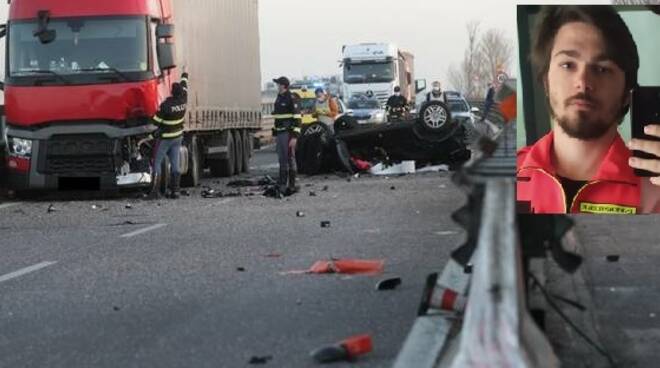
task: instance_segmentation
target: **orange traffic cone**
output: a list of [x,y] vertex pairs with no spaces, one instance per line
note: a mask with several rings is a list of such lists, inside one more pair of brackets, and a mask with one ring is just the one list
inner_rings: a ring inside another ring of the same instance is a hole
[[373,350],[373,345],[370,335],[365,334],[350,337],[335,344],[322,347],[313,351],[311,355],[317,362],[322,363],[333,362],[341,360],[352,360],[361,355],[367,354]]

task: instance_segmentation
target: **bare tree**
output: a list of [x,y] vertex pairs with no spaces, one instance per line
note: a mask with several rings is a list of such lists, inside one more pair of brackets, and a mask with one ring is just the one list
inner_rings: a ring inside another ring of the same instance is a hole
[[478,74],[478,70],[480,66],[479,43],[479,32],[480,22],[476,21],[471,21],[466,26],[468,41],[468,46],[465,51],[463,59],[459,66],[452,65],[450,66],[448,75],[450,84],[456,89],[460,91],[467,96],[474,94],[475,82],[473,77]]
[[485,32],[482,37],[479,33],[479,22],[474,21],[467,24],[468,44],[463,59],[459,65],[450,65],[448,72],[448,78],[450,84],[468,98],[483,98],[488,82],[494,81],[500,71],[508,72],[511,63],[513,47],[511,40],[505,36],[503,30],[491,29]]
[[496,29],[490,29],[483,36],[480,43],[480,51],[482,58],[482,77],[487,81],[494,81],[500,72],[508,72],[511,62],[513,47],[511,41],[507,38],[502,30]]

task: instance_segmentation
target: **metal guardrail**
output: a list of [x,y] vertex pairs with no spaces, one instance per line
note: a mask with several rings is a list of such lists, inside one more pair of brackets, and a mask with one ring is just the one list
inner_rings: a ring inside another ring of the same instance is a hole
[[559,362],[546,338],[533,321],[526,308],[520,249],[516,224],[515,205],[515,179],[503,179],[487,182],[485,191],[483,213],[477,249],[473,257],[474,264],[467,306],[460,334],[455,342],[456,346],[446,355],[442,357],[439,367],[457,368],[470,367],[523,367],[546,368],[559,367]]

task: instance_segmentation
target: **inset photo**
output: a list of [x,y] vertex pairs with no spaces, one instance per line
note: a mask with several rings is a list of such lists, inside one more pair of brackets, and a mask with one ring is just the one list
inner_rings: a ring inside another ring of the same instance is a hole
[[658,38],[660,34],[660,5],[517,5],[520,71],[519,76],[519,111],[517,121],[517,212],[522,213],[549,214],[556,213],[627,214],[660,213],[660,78]]

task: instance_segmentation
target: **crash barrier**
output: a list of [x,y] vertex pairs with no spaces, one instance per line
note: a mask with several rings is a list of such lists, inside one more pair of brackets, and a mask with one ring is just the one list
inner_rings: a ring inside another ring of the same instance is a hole
[[474,264],[467,305],[460,333],[453,344],[440,359],[440,367],[457,368],[462,367],[559,367],[559,362],[549,342],[534,322],[526,309],[524,283],[519,242],[517,233],[515,211],[515,183],[513,178],[491,181],[486,184],[478,243],[472,259]]

